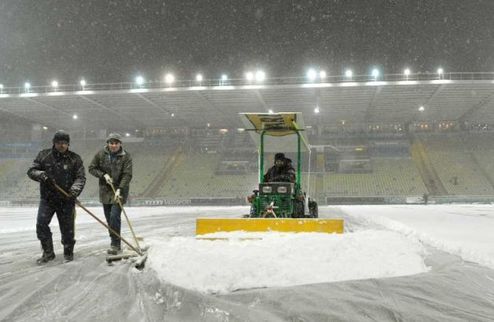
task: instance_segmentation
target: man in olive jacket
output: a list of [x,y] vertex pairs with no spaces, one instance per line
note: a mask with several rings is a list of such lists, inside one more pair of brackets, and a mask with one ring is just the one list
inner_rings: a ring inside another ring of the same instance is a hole
[[[95,155],[89,167],[89,172],[94,176],[99,178],[99,191],[100,201],[103,205],[106,220],[110,228],[120,234],[121,232],[121,210],[119,200],[123,205],[126,201],[129,193],[129,185],[132,178],[132,159],[130,154],[123,148],[121,136],[117,133],[110,133],[106,141],[106,146]],[[111,240],[111,246],[107,253],[112,254],[118,254],[121,250],[121,239],[113,233],[109,232]],[[112,185],[115,190],[113,193]]]
[[[55,133],[52,148],[43,150],[38,154],[32,165],[27,172],[28,176],[33,180],[40,182],[40,201],[37,218],[36,227],[37,236],[41,243],[43,252],[41,257],[37,261],[38,264],[44,264],[54,259],[55,255],[53,246],[52,235],[49,225],[56,212],[62,237],[62,243],[64,247],[64,261],[73,261],[73,251],[75,242],[74,233],[75,211],[75,200],[83,190],[86,180],[83,162],[79,155],[69,150],[70,138],[69,134],[61,130]],[[68,197],[62,193],[56,188],[55,184],[68,193]]]

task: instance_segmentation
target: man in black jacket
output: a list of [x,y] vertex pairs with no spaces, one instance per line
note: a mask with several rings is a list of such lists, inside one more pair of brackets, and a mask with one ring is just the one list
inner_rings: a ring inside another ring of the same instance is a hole
[[[49,225],[54,214],[56,213],[60,228],[64,250],[64,257],[65,261],[72,261],[75,241],[74,236],[75,200],[83,190],[86,180],[84,167],[81,157],[77,154],[69,150],[70,139],[69,134],[63,131],[57,131],[54,136],[52,148],[43,150],[38,154],[32,165],[27,172],[28,176],[33,180],[40,182],[40,201],[37,218],[36,229],[37,237],[40,241],[43,252],[41,257],[37,260],[38,264],[43,264],[54,259],[55,255],[53,246],[52,235]],[[70,197],[67,197],[56,188],[55,184],[68,193]]]

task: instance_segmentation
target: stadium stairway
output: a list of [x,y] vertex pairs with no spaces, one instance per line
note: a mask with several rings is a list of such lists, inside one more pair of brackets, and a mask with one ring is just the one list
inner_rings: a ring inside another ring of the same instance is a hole
[[183,162],[185,155],[180,145],[174,152],[173,154],[164,165],[161,171],[160,170],[160,175],[155,178],[146,189],[143,193],[143,196],[148,197],[157,197],[161,189],[165,182],[170,176],[176,166]]
[[421,176],[425,186],[427,188],[429,195],[446,195],[448,194],[442,182],[436,172],[432,163],[427,154],[426,148],[419,138],[414,137],[411,147],[411,155],[414,162]]

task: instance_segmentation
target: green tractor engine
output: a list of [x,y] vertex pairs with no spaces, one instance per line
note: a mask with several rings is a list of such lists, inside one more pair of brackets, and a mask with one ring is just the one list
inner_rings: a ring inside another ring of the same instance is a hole
[[[255,191],[255,197],[251,211],[250,217],[257,218],[302,218],[307,217],[305,213],[304,195],[302,195],[296,183],[280,182],[270,182],[268,183],[261,183],[258,190]],[[315,212],[310,210],[310,217],[317,217],[317,203],[310,201],[309,206],[314,206]]]

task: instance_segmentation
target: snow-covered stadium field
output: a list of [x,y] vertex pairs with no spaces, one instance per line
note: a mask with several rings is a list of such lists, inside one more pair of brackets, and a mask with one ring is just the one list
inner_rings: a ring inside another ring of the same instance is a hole
[[[194,238],[195,218],[199,216],[238,216],[249,211],[244,207],[127,208],[135,230],[150,248],[145,270],[137,271],[127,260],[108,266],[105,261],[105,251],[109,243],[107,231],[79,208],[76,224],[75,262],[62,264],[60,238],[56,218],[52,224],[57,257],[54,262],[41,267],[34,263],[41,252],[35,233],[36,208],[0,208],[0,321],[293,321],[461,321],[492,321],[494,307],[494,205],[416,205],[412,206],[349,206],[320,208],[320,217],[340,217],[345,219],[346,231],[343,235],[269,233],[262,235],[233,234],[229,240],[204,240]],[[89,208],[102,218],[102,208]],[[124,229],[124,236],[131,239],[128,230]]]

